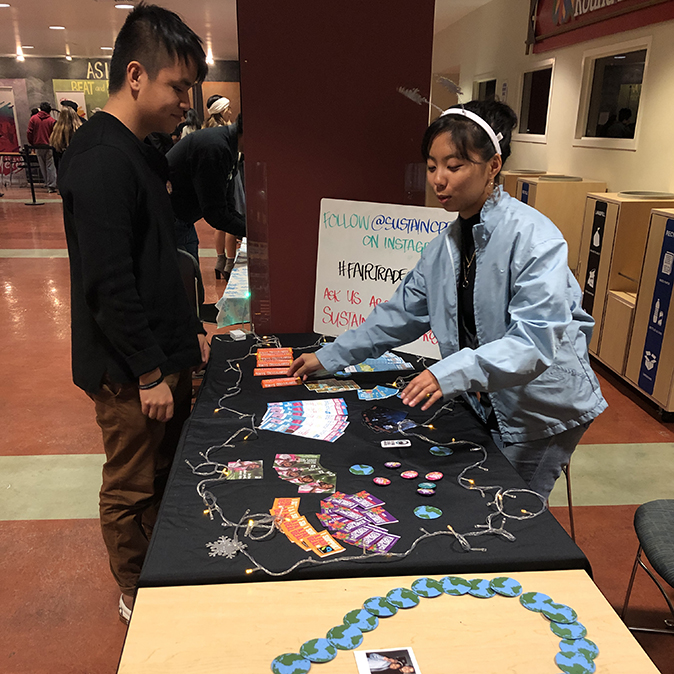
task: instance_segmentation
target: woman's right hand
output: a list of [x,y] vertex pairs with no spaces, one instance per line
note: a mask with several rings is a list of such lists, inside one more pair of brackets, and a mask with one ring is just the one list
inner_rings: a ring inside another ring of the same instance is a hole
[[288,377],[295,376],[300,376],[304,382],[309,375],[323,368],[323,367],[315,353],[309,353],[307,354],[302,354],[299,358],[295,359],[286,373]]

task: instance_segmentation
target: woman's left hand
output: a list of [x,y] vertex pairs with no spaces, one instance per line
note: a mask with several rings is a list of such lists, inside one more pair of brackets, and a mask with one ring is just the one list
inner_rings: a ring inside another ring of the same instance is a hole
[[425,401],[421,408],[422,410],[426,410],[434,404],[437,400],[441,399],[443,395],[437,380],[429,370],[425,370],[411,381],[404,390],[402,396],[402,402],[406,405],[413,407],[423,401]]

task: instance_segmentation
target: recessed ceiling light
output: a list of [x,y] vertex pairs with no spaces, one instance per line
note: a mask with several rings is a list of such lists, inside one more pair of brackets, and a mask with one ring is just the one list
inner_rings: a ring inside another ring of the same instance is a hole
[[68,61],[72,61],[72,56],[68,55],[66,55],[65,58]]
[[65,30],[65,27],[61,26],[49,26],[49,29],[56,30]]
[[108,50],[112,51],[113,49],[113,47],[103,46],[99,48],[102,50]]
[[34,49],[34,46],[22,45],[22,49]]
[[0,8],[9,8],[10,6],[9,4],[5,3],[0,3]]
[[116,3],[115,8],[120,9],[135,9],[135,6],[131,4],[117,4]]

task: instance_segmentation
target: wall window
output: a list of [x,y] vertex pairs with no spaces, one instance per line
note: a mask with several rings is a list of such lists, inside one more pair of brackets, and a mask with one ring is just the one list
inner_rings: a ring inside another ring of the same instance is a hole
[[496,92],[496,79],[487,79],[489,80],[478,81],[474,82],[473,93],[473,99],[484,101],[489,101],[494,100]]
[[651,37],[645,37],[590,50],[583,54],[583,71],[580,101],[573,145],[577,147],[591,147],[621,150],[636,151],[641,116],[646,94],[648,65]]
[[524,73],[522,91],[519,125],[519,134],[526,134],[545,135],[547,130],[547,122],[552,76],[552,65]]
[[587,120],[584,137],[634,138],[635,129],[644,74],[647,50],[641,49],[594,59],[594,64]]

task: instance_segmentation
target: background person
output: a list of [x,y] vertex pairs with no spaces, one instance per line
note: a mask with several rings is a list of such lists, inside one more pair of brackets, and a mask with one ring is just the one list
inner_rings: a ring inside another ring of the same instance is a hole
[[323,367],[331,373],[417,339],[432,328],[443,358],[413,379],[402,393],[402,403],[425,410],[437,401],[463,394],[492,434],[497,444],[531,489],[547,497],[590,422],[606,408],[587,350],[595,321],[581,309],[581,289],[568,268],[568,247],[561,233],[546,216],[510,196],[498,185],[499,172],[510,153],[510,136],[517,123],[515,114],[505,103],[473,101],[462,107],[450,108],[427,128],[421,148],[427,164],[427,179],[444,208],[460,216],[425,248],[415,268],[406,275],[389,302],[378,304],[360,327],[342,334],[334,342],[295,360],[287,375],[305,376]]
[[29,145],[37,146],[39,147],[35,150],[39,167],[44,180],[44,184],[50,194],[57,191],[56,178],[56,170],[52,151],[49,146],[51,134],[56,121],[50,114],[52,108],[48,102],[41,102],[39,111],[30,118],[27,130],[27,140]]
[[210,354],[204,331],[189,301],[179,270],[171,204],[167,189],[168,169],[164,156],[142,140],[153,131],[169,133],[189,107],[189,91],[195,82],[203,81],[207,71],[201,40],[172,11],[142,3],[130,12],[116,40],[110,65],[109,98],[102,112],[98,112],[74,136],[62,159],[59,183],[63,199],[65,228],[70,261],[73,380],[93,400],[106,454],[100,498],[101,528],[110,559],[110,568],[120,588],[119,612],[122,620],[128,622],[142,564],[184,420],[190,413],[192,369],[206,363]]
[[54,160],[57,173],[60,161],[76,130],[82,126],[82,122],[80,118],[72,107],[64,105],[59,113],[59,117],[54,126],[48,143],[54,148]]

